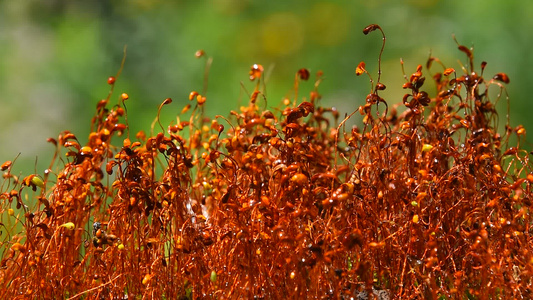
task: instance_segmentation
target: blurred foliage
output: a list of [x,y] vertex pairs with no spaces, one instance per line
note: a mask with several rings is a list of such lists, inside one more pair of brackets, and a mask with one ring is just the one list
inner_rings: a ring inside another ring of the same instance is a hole
[[[370,23],[378,23],[387,35],[382,81],[388,86],[383,98],[401,101],[403,78],[399,61],[400,57],[405,61],[406,73],[410,74],[431,52],[449,67],[461,67],[456,58],[462,56],[452,38],[453,33],[461,44],[474,46],[477,65],[487,60],[486,75],[504,71],[512,79],[508,89],[511,105],[511,125],[525,124],[526,129],[533,129],[533,122],[529,116],[528,78],[533,59],[529,54],[533,41],[530,31],[533,24],[533,2],[415,0],[405,1],[384,0],[378,1],[279,1],[267,4],[263,1],[241,0],[181,1],[139,0],[75,1],[69,0],[27,1],[0,0],[0,95],[2,117],[0,161],[12,160],[21,152],[14,169],[30,173],[38,155],[37,173],[42,173],[54,147],[46,142],[47,137],[57,137],[60,131],[68,129],[80,137],[86,136],[96,103],[108,94],[107,77],[116,73],[123,55],[123,48],[127,44],[127,58],[124,70],[117,82],[115,99],[124,91],[130,95],[127,105],[132,132],[148,130],[162,100],[170,96],[175,102],[162,111],[163,123],[172,120],[185,104],[190,91],[203,89],[204,61],[193,58],[195,51],[202,48],[213,60],[209,80],[207,113],[211,116],[218,113],[227,114],[227,108],[244,99],[252,86],[248,79],[248,70],[253,63],[260,63],[271,72],[267,85],[268,107],[276,107],[284,95],[290,95],[294,74],[299,68],[306,67],[313,73],[323,69],[326,78],[320,87],[325,104],[336,105],[341,113],[350,112],[362,104],[371,86],[367,81],[355,77],[354,69],[362,59],[375,75],[377,67],[377,53],[381,44],[379,35],[365,38],[361,30]],[[505,118],[507,112],[506,103],[500,103],[500,119]],[[312,89],[310,82],[302,86],[303,91]]]

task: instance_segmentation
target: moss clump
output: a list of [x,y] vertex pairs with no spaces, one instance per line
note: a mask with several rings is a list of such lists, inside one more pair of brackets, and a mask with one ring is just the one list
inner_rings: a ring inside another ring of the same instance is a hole
[[[509,80],[503,72],[488,79],[475,69],[471,50],[459,44],[459,50],[467,54],[468,66],[462,75],[432,57],[408,77],[403,87],[407,91],[401,104],[391,105],[379,95],[386,86],[380,81],[381,67],[364,105],[343,119],[335,109],[321,107],[318,87],[322,76],[318,72],[313,90],[307,98],[286,99],[279,110],[264,110],[266,99],[262,91],[263,69],[259,64],[251,67],[250,79],[257,83],[248,104],[226,117],[208,118],[201,113],[210,100],[196,91],[190,94],[191,105],[187,105],[173,123],[164,128],[157,117],[151,132],[160,127],[162,131],[150,135],[140,132],[130,139],[126,115],[127,94],[122,94],[118,104],[111,107],[110,96],[98,103],[87,143],[83,146],[74,134],[66,131],[50,141],[58,148],[50,168],[42,177],[33,175],[20,179],[10,173],[11,163],[5,163],[2,190],[2,224],[9,236],[2,239],[3,254],[0,266],[1,298],[23,297],[136,299],[144,296],[162,299],[213,297],[304,298],[342,298],[371,293],[385,297],[453,298],[524,297],[529,296],[533,266],[530,213],[532,176],[527,152],[518,145],[508,146],[509,137],[516,134],[520,143],[526,131],[520,126],[497,133],[496,99],[490,99],[488,89],[495,86],[502,95]],[[443,67],[431,76],[438,89],[434,95],[424,90],[426,77],[436,62]],[[294,89],[311,77],[309,71],[303,68],[296,73]],[[363,126],[347,128],[347,120],[360,112]],[[363,62],[356,67],[356,75],[368,75]],[[27,197],[33,189],[37,204],[30,208]],[[381,30],[378,25],[369,25],[363,33]],[[167,98],[158,109],[173,102]],[[107,81],[114,87],[116,77]]]

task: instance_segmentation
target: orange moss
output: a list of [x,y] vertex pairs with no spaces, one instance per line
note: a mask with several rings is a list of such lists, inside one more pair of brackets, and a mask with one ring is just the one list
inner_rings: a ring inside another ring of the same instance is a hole
[[[1,221],[11,236],[0,241],[4,250],[0,266],[0,298],[79,298],[134,299],[141,296],[160,299],[201,298],[347,298],[374,291],[396,298],[412,297],[425,298],[474,296],[479,299],[528,297],[533,269],[531,205],[531,169],[528,152],[518,146],[508,147],[509,136],[515,133],[520,141],[525,134],[523,127],[507,127],[503,136],[496,131],[495,99],[489,99],[488,87],[497,86],[503,93],[509,80],[502,72],[490,79],[475,71],[471,50],[459,44],[459,50],[467,55],[469,67],[462,76],[433,57],[405,80],[403,104],[391,105],[378,94],[386,86],[380,81],[381,67],[365,103],[342,121],[337,110],[319,106],[321,73],[316,74],[315,87],[307,100],[286,101],[280,112],[265,110],[258,103],[267,100],[261,89],[263,66],[255,65],[251,68],[250,79],[258,82],[247,106],[231,112],[229,117],[206,118],[200,108],[210,100],[194,91],[188,99],[197,103],[185,107],[175,123],[153,136],[140,131],[132,141],[129,137],[124,93],[117,105],[110,106],[110,95],[98,103],[87,144],[82,146],[76,136],[66,130],[50,141],[58,148],[50,168],[43,177],[31,175],[22,180],[10,173],[12,162],[3,163],[2,212],[15,202],[21,214],[17,220],[24,228],[16,234]],[[437,61],[443,68],[431,76],[439,91],[432,96],[424,90],[425,76]],[[346,121],[358,111],[363,118],[363,127],[346,128]],[[300,82],[311,78],[309,71],[301,68],[295,76],[295,96]],[[36,205],[30,208],[24,197],[29,187],[38,192]],[[356,75],[369,75],[363,62],[356,68]],[[378,24],[365,27],[365,35],[377,29],[385,36]],[[121,71],[107,82],[113,87]],[[397,114],[398,105],[406,106],[405,112]],[[165,99],[158,111],[173,100]],[[66,150],[66,159],[59,158]]]

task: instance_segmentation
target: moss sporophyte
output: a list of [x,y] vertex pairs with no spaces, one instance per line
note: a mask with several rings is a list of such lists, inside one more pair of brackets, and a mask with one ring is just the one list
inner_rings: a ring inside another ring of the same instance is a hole
[[[381,96],[386,87],[381,78],[381,57],[386,43],[382,28],[374,24],[365,28],[363,33],[381,32],[383,44],[379,53],[377,80],[369,73],[365,62],[354,63],[356,75],[370,78],[370,91],[363,104],[345,116],[334,108],[321,106],[320,84],[323,72],[312,73],[304,67],[295,73],[293,94],[276,107],[270,107],[265,91],[264,67],[254,63],[248,75],[254,87],[247,105],[210,119],[203,110],[211,102],[207,94],[207,76],[211,61],[202,50],[195,55],[206,60],[204,86],[190,93],[184,108],[169,125],[162,124],[159,113],[177,103],[167,97],[158,108],[150,133],[129,133],[127,103],[134,101],[125,91],[114,101],[113,90],[122,70],[106,79],[111,88],[107,98],[98,102],[86,142],[67,130],[48,140],[57,150],[46,172],[21,178],[11,172],[14,161],[2,163],[1,206],[1,227],[0,298],[136,299],[144,297],[157,299],[220,298],[346,298],[373,295],[379,298],[529,298],[533,267],[531,206],[533,178],[528,151],[522,148],[526,134],[523,126],[511,127],[508,117],[503,133],[498,132],[497,101],[507,98],[505,86],[510,80],[504,72],[486,78],[484,62],[476,69],[472,50],[458,43],[458,49],[466,55],[466,64],[458,72],[433,56],[407,76],[402,87],[406,92],[400,103],[391,103]],[[300,88],[310,86],[310,92],[303,97]]]

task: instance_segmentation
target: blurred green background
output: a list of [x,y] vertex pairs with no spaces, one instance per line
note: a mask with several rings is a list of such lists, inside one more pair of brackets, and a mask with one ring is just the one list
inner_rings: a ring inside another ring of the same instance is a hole
[[[525,1],[451,0],[330,1],[308,0],[262,1],[240,0],[172,1],[153,0],[105,1],[50,0],[0,1],[0,124],[0,162],[13,159],[20,152],[14,171],[33,174],[35,161],[38,156],[37,173],[42,174],[52,156],[53,146],[45,142],[48,137],[56,137],[63,130],[71,130],[84,144],[97,102],[108,94],[107,77],[116,73],[120,65],[124,44],[128,47],[125,67],[116,85],[114,100],[124,91],[130,95],[128,102],[129,120],[133,133],[143,129],[148,132],[158,106],[168,96],[175,101],[163,110],[162,124],[168,124],[188,101],[188,94],[193,90],[202,91],[204,60],[195,59],[194,52],[203,48],[213,59],[209,81],[206,109],[207,115],[225,114],[247,101],[240,82],[251,91],[253,85],[247,77],[251,64],[259,63],[272,72],[267,84],[268,105],[274,107],[291,91],[295,72],[304,66],[313,73],[323,69],[325,76],[320,88],[323,97],[322,104],[337,106],[341,113],[353,111],[363,103],[370,86],[367,78],[357,78],[353,72],[360,61],[365,61],[368,69],[376,77],[378,52],[381,46],[381,35],[376,32],[364,37],[362,30],[367,24],[378,23],[384,30],[388,39],[383,58],[382,82],[388,87],[383,95],[390,104],[400,102],[404,92],[401,88],[403,81],[399,60],[403,57],[407,74],[413,73],[418,64],[425,64],[430,52],[448,66],[460,69],[459,60],[466,63],[465,55],[457,50],[452,34],[464,45],[475,48],[476,67],[483,61],[489,62],[484,74],[489,77],[498,72],[506,72],[511,80],[508,90],[511,106],[512,125],[524,124],[527,130],[533,130],[533,119],[529,117],[530,102],[528,88],[533,59],[529,52],[533,43],[533,2]],[[307,95],[314,85],[311,81],[302,85],[301,95]],[[505,120],[505,103],[499,119]]]

